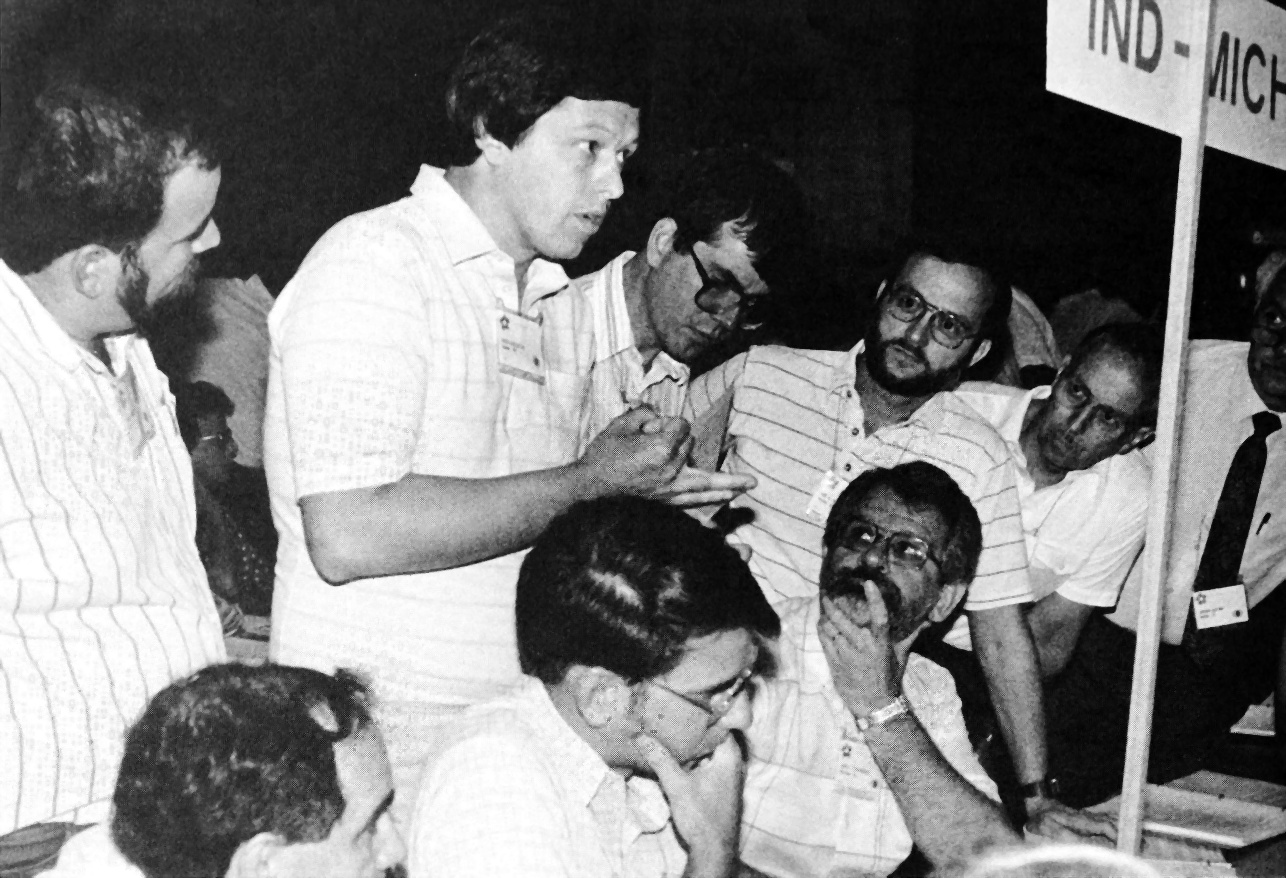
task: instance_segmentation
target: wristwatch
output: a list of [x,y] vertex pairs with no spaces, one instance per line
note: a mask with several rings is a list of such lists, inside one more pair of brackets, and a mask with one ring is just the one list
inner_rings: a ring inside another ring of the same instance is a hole
[[855,716],[855,720],[859,730],[865,731],[874,726],[880,726],[899,716],[910,712],[910,706],[904,695],[899,695],[890,703],[873,711],[864,717]]
[[1025,799],[1040,797],[1051,799],[1056,797],[1059,791],[1058,781],[1054,778],[1047,777],[1030,783],[1020,785],[1019,789],[1021,796]]

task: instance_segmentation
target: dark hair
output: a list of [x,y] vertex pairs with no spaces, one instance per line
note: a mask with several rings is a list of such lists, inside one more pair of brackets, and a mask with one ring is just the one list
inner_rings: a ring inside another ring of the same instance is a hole
[[157,693],[128,734],[113,801],[112,836],[117,848],[150,878],[223,878],[238,847],[263,831],[281,835],[288,843],[323,840],[346,806],[336,771],[334,745],[371,725],[367,691],[361,680],[343,669],[329,675],[311,669],[277,665],[220,664],[203,669]]
[[1063,373],[1070,374],[1095,352],[1105,348],[1111,348],[1134,360],[1138,378],[1143,388],[1145,403],[1133,419],[1134,427],[1155,427],[1158,411],[1164,344],[1162,336],[1152,324],[1138,322],[1117,322],[1102,325],[1084,336],[1072,353]]
[[975,575],[982,547],[981,523],[973,504],[951,477],[935,465],[922,461],[914,461],[887,468],[876,468],[863,472],[848,485],[836,501],[828,517],[822,543],[829,553],[839,536],[855,516],[862,503],[877,490],[884,489],[892,493],[913,511],[934,510],[941,516],[947,527],[947,537],[941,572],[943,584],[958,582],[971,583]]
[[745,562],[715,529],[707,528],[682,511],[653,500],[619,497],[578,503],[551,523],[522,563],[517,585],[516,620],[518,653],[522,670],[550,684],[561,681],[572,664],[605,668],[633,682],[655,677],[678,665],[691,638],[743,629],[763,638],[775,638],[780,624]]
[[570,96],[587,101],[604,100],[620,101],[636,108],[643,106],[631,65],[611,56],[612,41],[597,33],[593,38],[580,34],[581,27],[556,13],[543,9],[540,14],[521,14],[507,18],[480,33],[469,44],[451,76],[446,95],[447,113],[450,127],[449,164],[460,166],[470,164],[480,153],[475,141],[480,130],[513,148],[540,117]]
[[39,96],[29,144],[19,167],[16,186],[0,212],[0,256],[18,274],[36,273],[61,255],[90,244],[99,244],[118,254],[128,245],[136,245],[156,227],[162,214],[165,184],[178,168],[190,162],[208,170],[220,164],[211,143],[198,134],[193,121],[145,113],[137,104],[82,86],[62,86]]
[[772,285],[764,269],[784,260],[771,258],[786,255],[802,246],[807,236],[808,218],[802,193],[793,179],[782,169],[747,147],[719,147],[696,152],[653,188],[651,214],[655,218],[669,217],[676,221],[675,249],[686,253],[697,240],[712,243],[723,224],[733,221],[755,260],[757,273]]
[[185,444],[190,452],[199,442],[200,433],[199,419],[203,417],[228,417],[235,411],[235,405],[225,392],[218,386],[204,381],[177,383],[172,390],[176,401],[176,414],[180,433]]
[[991,340],[994,346],[1002,346],[1008,341],[1008,321],[1012,304],[1012,290],[1008,281],[993,263],[982,254],[964,245],[938,242],[926,243],[922,242],[907,249],[908,254],[897,269],[895,276],[899,276],[917,259],[931,257],[950,264],[959,264],[968,266],[981,273],[982,289],[989,294],[990,302],[972,346],[973,350],[984,340]]

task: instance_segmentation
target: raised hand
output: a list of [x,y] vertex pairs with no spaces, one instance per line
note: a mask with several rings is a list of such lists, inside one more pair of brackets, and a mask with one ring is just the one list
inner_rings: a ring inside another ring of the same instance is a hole
[[818,632],[836,690],[847,709],[856,716],[863,717],[886,705],[901,693],[901,682],[907,655],[900,654],[890,637],[888,611],[878,587],[870,581],[865,581],[866,607],[870,618],[864,625],[855,619],[853,606],[847,601],[826,596],[821,597],[821,611],[818,622]]
[[730,734],[709,757],[690,769],[685,769],[662,744],[644,733],[635,738],[636,745],[655,774],[669,803],[677,835],[687,847],[689,856],[686,878],[724,878],[733,874],[737,865],[742,793],[745,777],[745,761],[738,741]]

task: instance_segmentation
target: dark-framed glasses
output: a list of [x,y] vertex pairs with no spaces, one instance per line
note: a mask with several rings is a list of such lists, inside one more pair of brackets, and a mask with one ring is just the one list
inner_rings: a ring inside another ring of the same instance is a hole
[[929,326],[933,338],[944,347],[955,349],[978,333],[966,319],[952,312],[937,307],[927,302],[911,287],[901,284],[896,284],[888,289],[882,297],[883,309],[895,319],[907,323],[916,323],[927,311],[931,312]]
[[716,280],[711,278],[704,265],[696,254],[695,246],[689,251],[702,285],[695,295],[695,302],[702,311],[715,316],[740,313],[742,328],[748,330],[759,329],[765,322],[766,296],[750,296],[736,279]]
[[647,684],[661,689],[710,715],[712,722],[719,720],[729,713],[738,698],[749,686],[754,674],[754,669],[748,669],[737,677],[727,683],[719,690],[707,696],[694,695],[678,691],[655,680],[645,680]]
[[235,439],[230,428],[226,427],[215,433],[206,435],[202,435],[198,437],[198,443],[206,441],[213,441],[217,446],[226,451],[232,448],[235,444]]
[[910,569],[920,569],[930,559],[941,568],[941,561],[924,538],[904,532],[886,532],[874,525],[863,521],[854,521],[839,535],[838,546],[850,551],[864,553],[882,545],[886,555],[891,562]]

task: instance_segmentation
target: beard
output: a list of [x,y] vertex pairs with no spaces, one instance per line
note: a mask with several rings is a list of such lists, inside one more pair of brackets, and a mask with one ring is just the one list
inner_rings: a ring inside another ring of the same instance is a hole
[[128,245],[122,253],[124,274],[118,294],[120,304],[133,323],[137,334],[146,340],[154,340],[158,335],[158,330],[172,321],[175,314],[182,311],[192,299],[196,291],[200,265],[199,257],[194,257],[182,271],[152,301],[148,302],[148,291],[151,281],[150,275],[139,263],[136,248]]
[[864,566],[834,571],[827,567],[823,567],[819,585],[822,594],[835,599],[844,599],[863,606],[867,601],[863,583],[869,580],[878,588],[888,613],[890,638],[898,642],[911,635],[920,622],[906,617],[905,602],[901,591],[881,569]]
[[[905,397],[930,396],[953,386],[964,370],[959,365],[946,370],[935,370],[931,368],[922,351],[898,340],[885,340],[878,337],[878,326],[873,326],[868,334],[865,355],[867,371],[875,382],[886,391]],[[889,370],[886,361],[886,355],[889,349],[895,346],[921,363],[924,369],[920,374],[909,377],[898,377]]]

